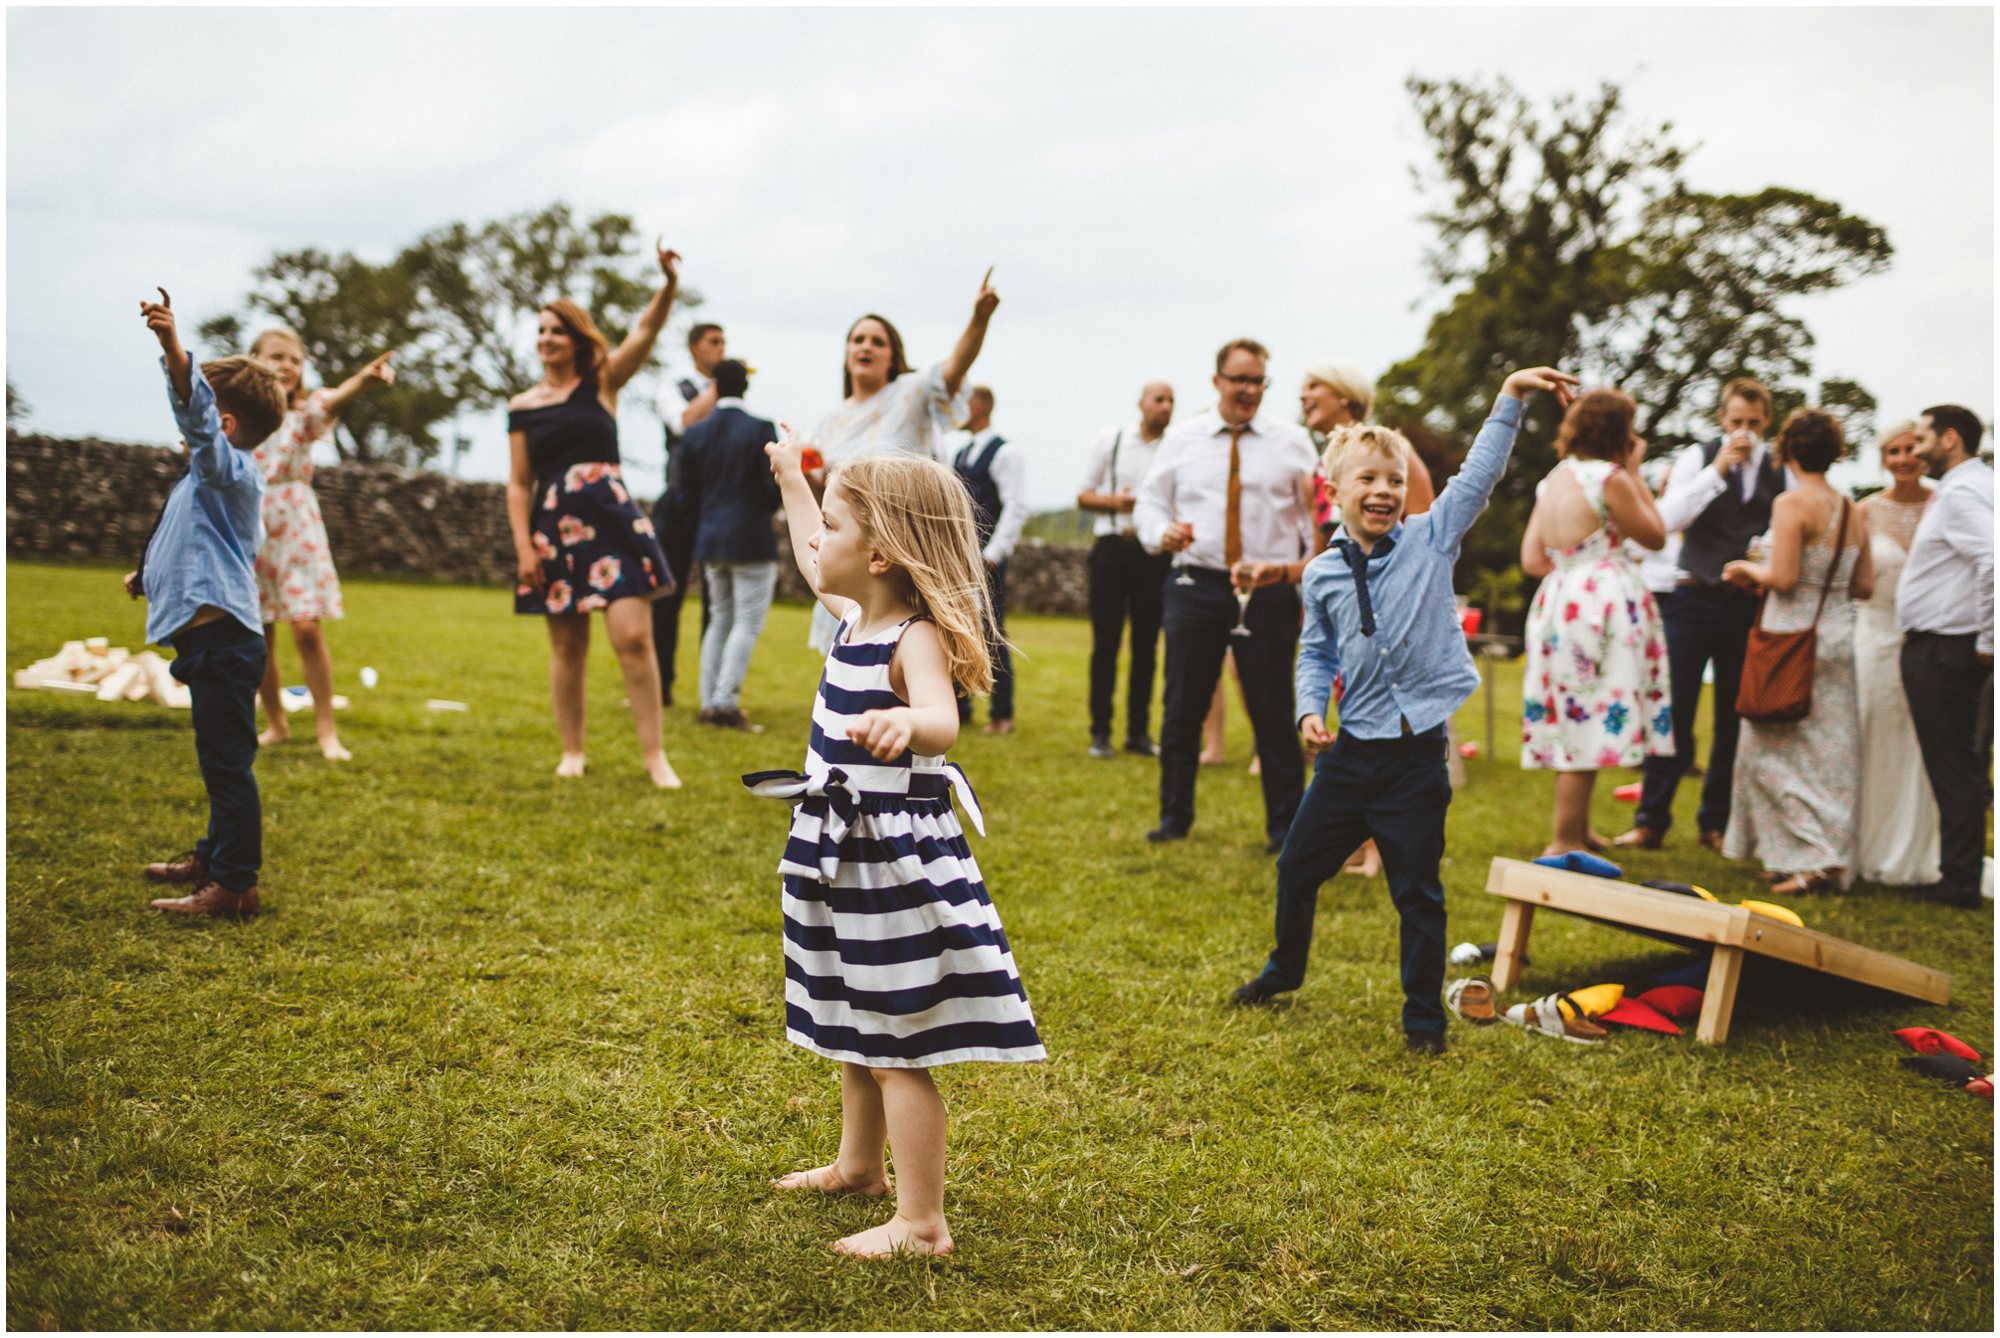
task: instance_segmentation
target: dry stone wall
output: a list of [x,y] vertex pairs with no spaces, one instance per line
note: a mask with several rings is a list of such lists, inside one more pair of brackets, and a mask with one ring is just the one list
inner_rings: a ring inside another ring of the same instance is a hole
[[[337,568],[351,574],[403,573],[429,576],[456,583],[502,585],[512,582],[514,566],[503,484],[461,480],[429,471],[350,463],[318,470],[314,481]],[[7,432],[6,543],[8,554],[136,561],[166,496],[184,469],[177,451],[95,439],[67,439]],[[1086,550],[1031,540],[1021,544],[1009,568],[1010,610],[1082,616],[1087,613]],[[794,563],[781,562],[780,597],[803,602],[810,594]]]

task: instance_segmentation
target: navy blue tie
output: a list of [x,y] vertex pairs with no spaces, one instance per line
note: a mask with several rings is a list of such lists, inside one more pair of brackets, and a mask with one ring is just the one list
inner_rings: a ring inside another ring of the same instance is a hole
[[1345,539],[1334,540],[1333,546],[1341,550],[1344,559],[1353,575],[1359,605],[1361,622],[1361,634],[1365,637],[1372,637],[1376,625],[1368,585],[1368,555],[1362,551],[1359,545]]

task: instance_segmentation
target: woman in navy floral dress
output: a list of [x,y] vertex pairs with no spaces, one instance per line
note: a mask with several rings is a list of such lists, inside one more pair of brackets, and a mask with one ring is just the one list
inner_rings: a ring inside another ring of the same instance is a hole
[[678,254],[661,246],[657,254],[665,279],[623,343],[614,351],[584,308],[564,297],[541,312],[537,340],[544,380],[510,400],[508,510],[517,559],[516,613],[545,615],[552,648],[551,686],[562,749],[557,775],[580,776],[584,769],[585,684],[591,613],[601,609],[623,674],[646,770],[656,786],[678,789],[680,782],[663,751],[658,667],[653,656],[650,601],[675,589],[675,580],[651,525],[622,483],[615,417],[618,391],[644,365],[665,322],[677,288]]

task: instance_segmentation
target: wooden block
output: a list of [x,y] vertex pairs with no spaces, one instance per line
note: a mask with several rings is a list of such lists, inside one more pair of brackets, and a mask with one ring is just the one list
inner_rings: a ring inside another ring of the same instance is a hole
[[1509,990],[1517,985],[1525,965],[1528,940],[1535,911],[1533,904],[1511,900],[1504,909],[1495,962],[1494,983],[1499,990]]
[[1745,953],[1734,947],[1720,946],[1713,951],[1697,1026],[1697,1039],[1708,1044],[1720,1044],[1726,1042]]

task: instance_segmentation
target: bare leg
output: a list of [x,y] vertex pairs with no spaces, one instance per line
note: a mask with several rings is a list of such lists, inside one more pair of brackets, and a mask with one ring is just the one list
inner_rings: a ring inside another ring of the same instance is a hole
[[[1247,717],[1249,713],[1249,704],[1238,664],[1233,649],[1228,658],[1230,676],[1234,680]],[[1248,768],[1248,775],[1261,776],[1261,754],[1256,751],[1253,742],[1253,756]]]
[[828,1193],[851,1193],[873,1198],[885,1197],[892,1189],[885,1162],[887,1127],[881,1088],[867,1067],[842,1062],[841,1073],[843,1121],[840,1147],[834,1163],[809,1170],[792,1172],[771,1181],[773,1187],[786,1190],[813,1189]]
[[1589,814],[1591,797],[1597,773],[1593,771],[1562,771],[1556,773],[1554,787],[1554,807],[1552,840],[1542,853],[1552,855],[1590,848]]
[[954,1246],[943,1211],[947,1117],[945,1106],[927,1069],[878,1069],[869,1071],[880,1088],[888,1135],[898,1175],[897,1211],[888,1223],[835,1241],[833,1249],[855,1257],[880,1258],[899,1253],[947,1255]]
[[1199,765],[1207,766],[1221,764],[1225,759],[1224,745],[1225,741],[1224,729],[1226,714],[1226,677],[1219,676],[1209,711],[1203,723],[1202,748],[1198,758]]
[[300,655],[307,684],[313,697],[319,746],[324,757],[336,761],[351,760],[351,754],[339,741],[333,705],[334,687],[330,653],[318,619],[300,619],[290,624],[294,641]]
[[1354,873],[1365,878],[1373,878],[1381,872],[1382,866],[1379,848],[1371,838],[1353,853],[1342,868],[1342,873]]
[[257,737],[260,746],[287,742],[290,733],[288,719],[283,707],[282,686],[277,656],[276,624],[264,624],[264,631],[267,648],[267,664],[265,674],[259,688],[259,696],[266,714],[266,729]]
[[551,645],[551,689],[562,752],[556,775],[566,777],[580,776],[584,773],[585,693],[590,624],[587,614],[566,613],[546,615]]
[[650,603],[636,596],[614,601],[605,612],[607,628],[622,671],[645,767],[656,786],[677,790],[682,783],[666,758],[662,737],[659,673],[653,646]]

